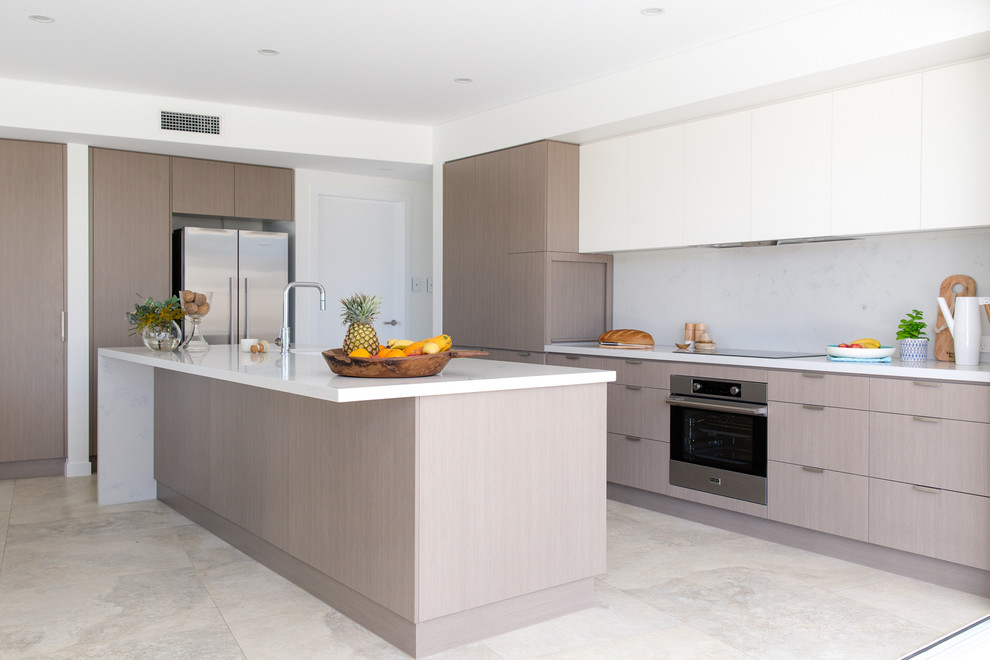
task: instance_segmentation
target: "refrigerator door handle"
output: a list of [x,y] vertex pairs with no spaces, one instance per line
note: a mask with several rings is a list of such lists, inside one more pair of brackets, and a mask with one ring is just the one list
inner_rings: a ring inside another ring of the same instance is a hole
[[230,330],[230,344],[238,344],[238,339],[235,333],[235,320],[237,316],[236,303],[236,298],[234,288],[234,278],[230,277],[228,280],[230,299]]
[[245,334],[245,338],[251,338],[250,329],[250,322],[249,303],[248,278],[244,277],[244,316]]

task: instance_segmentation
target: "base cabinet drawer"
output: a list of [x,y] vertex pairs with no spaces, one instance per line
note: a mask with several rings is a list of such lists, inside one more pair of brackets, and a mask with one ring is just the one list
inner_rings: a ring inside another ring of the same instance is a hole
[[773,520],[841,536],[864,541],[868,540],[869,506],[869,479],[863,476],[771,461],[768,464],[768,517]]
[[870,479],[869,542],[990,571],[990,498],[878,479]]
[[869,415],[868,411],[827,407],[819,405],[784,403],[771,401],[769,405],[768,434],[768,459],[778,461],[864,475],[868,474],[869,452]]
[[607,433],[607,481],[661,494],[667,494],[669,490],[669,443],[612,433]]
[[870,379],[866,377],[829,374],[817,372],[799,372],[771,371],[768,376],[768,396],[770,400],[814,404],[847,408],[867,408],[869,403]]
[[665,390],[629,385],[609,383],[607,387],[607,431],[614,433],[669,442],[670,424],[666,400],[669,390]]
[[579,368],[598,369],[611,369],[611,367],[607,367],[605,358],[583,355],[551,353],[546,353],[546,364],[554,366],[562,366]]
[[665,389],[669,389],[670,364],[653,360],[624,358],[606,358],[604,368],[616,371],[618,383],[629,385]]
[[990,386],[983,384],[949,383],[944,382],[881,378],[872,378],[870,388],[870,409],[875,411],[927,416],[979,422],[990,423]]
[[888,480],[906,482],[977,495],[990,496],[990,424],[927,417],[880,413],[870,413],[870,476]]
[[[490,354],[476,359],[483,359],[523,363],[544,364],[546,353],[535,351],[522,351],[482,347],[454,346],[453,350],[482,350]],[[579,366],[570,364],[566,366]]]

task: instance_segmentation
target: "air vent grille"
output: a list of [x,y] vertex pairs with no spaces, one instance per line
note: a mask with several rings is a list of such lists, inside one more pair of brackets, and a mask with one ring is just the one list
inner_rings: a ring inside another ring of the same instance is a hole
[[168,111],[161,111],[161,130],[168,130],[220,135],[220,117]]

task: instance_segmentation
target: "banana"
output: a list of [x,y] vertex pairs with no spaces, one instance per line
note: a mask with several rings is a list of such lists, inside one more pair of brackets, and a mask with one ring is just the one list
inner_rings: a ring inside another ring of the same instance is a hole
[[414,343],[413,340],[389,339],[386,344],[388,348],[403,349]]
[[862,347],[875,349],[881,347],[881,342],[873,338],[861,338],[849,343],[852,344],[860,344]]

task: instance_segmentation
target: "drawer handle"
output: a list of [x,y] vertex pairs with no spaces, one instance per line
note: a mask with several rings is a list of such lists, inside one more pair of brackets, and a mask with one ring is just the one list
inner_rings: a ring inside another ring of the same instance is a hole
[[628,359],[624,360],[626,364],[635,365],[640,365],[642,364],[642,360],[633,360]]
[[936,418],[919,416],[913,416],[913,419],[920,422],[933,423],[939,423],[940,419]]
[[818,474],[822,474],[824,471],[824,469],[807,466],[802,466],[802,470],[809,472]]
[[529,352],[517,352],[517,355],[521,357],[527,357],[531,355],[531,353]]
[[936,494],[942,493],[940,489],[923,486],[917,485],[913,485],[913,489],[917,491],[922,492]]
[[802,376],[808,378],[816,378],[820,379],[825,377],[825,374],[815,373],[810,373],[802,372]]
[[640,386],[627,385],[625,386],[627,390],[637,391],[642,389],[642,387]]
[[808,410],[812,410],[821,411],[825,409],[825,407],[820,405],[807,404],[803,404],[803,408]]
[[580,357],[575,355],[564,355],[565,359],[572,360],[576,360],[580,359]]
[[929,387],[940,387],[941,384],[936,382],[922,381],[913,381],[914,385],[918,386]]
[[642,438],[627,435],[625,438],[626,440],[631,441],[639,442]]

